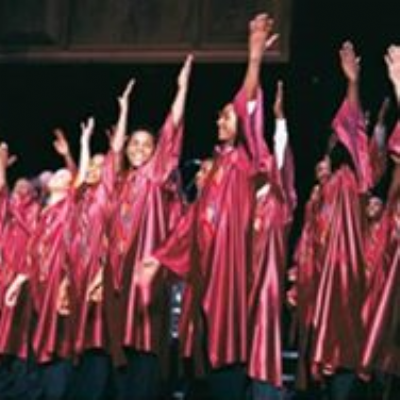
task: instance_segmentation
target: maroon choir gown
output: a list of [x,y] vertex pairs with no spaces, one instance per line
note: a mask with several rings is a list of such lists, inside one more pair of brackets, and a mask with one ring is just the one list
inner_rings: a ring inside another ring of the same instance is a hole
[[[8,200],[8,205],[0,241],[0,247],[4,292],[1,298],[2,303],[4,303],[4,296],[7,288],[18,274],[28,274],[27,261],[27,244],[36,225],[39,209],[37,198],[33,190],[29,193],[22,194],[12,194]],[[0,322],[0,354],[7,355],[13,355],[23,359],[27,359],[29,348],[30,330],[32,319],[32,303],[28,286],[28,282],[25,282],[22,287],[15,306],[9,307],[3,304]]]
[[[367,299],[365,310],[367,317],[367,333],[363,348],[360,369],[364,372],[379,371],[400,376],[400,355],[399,336],[400,322],[399,318],[400,302],[399,290],[400,276],[399,270],[400,260],[400,177],[397,165],[383,218],[384,225],[381,229],[381,235],[376,239],[381,241],[379,248],[384,247],[380,259],[378,253],[373,253],[378,262],[379,269],[374,269],[376,276],[371,283],[371,295]],[[389,142],[389,150],[399,155],[400,131],[400,125],[398,122]]]
[[310,342],[312,335],[314,311],[315,304],[321,269],[320,258],[322,246],[324,242],[324,238],[329,227],[325,218],[325,214],[321,212],[322,199],[321,198],[321,186],[315,186],[305,208],[305,213],[303,227],[300,237],[296,245],[293,260],[293,265],[290,272],[293,276],[294,284],[289,293],[289,303],[296,307],[293,317],[293,323],[296,329],[298,343],[299,357],[297,368],[296,385],[300,390],[304,390],[308,387],[311,375],[310,364]]
[[78,203],[76,217],[73,223],[73,242],[71,252],[71,256],[74,267],[74,276],[78,299],[78,322],[76,328],[76,336],[75,349],[78,356],[88,349],[101,349],[106,350],[110,349],[110,335],[114,334],[112,327],[107,325],[106,310],[104,306],[104,292],[102,301],[98,302],[88,301],[87,296],[88,287],[98,273],[103,270],[103,279],[107,279],[110,275],[104,272],[106,267],[108,247],[107,226],[111,210],[115,183],[115,168],[116,156],[111,151],[105,158],[100,182],[94,185],[84,186],[77,197]]
[[344,165],[334,172],[322,189],[323,203],[323,212],[329,227],[326,233],[321,258],[321,274],[318,287],[313,321],[314,329],[312,344],[312,356],[313,370],[316,375],[334,373],[339,368],[356,369],[360,358],[364,329],[361,313],[365,292],[365,264],[362,229],[360,194],[370,187],[371,181],[368,141],[365,132],[364,119],[360,110],[345,101],[336,116],[333,125],[335,131],[339,139],[350,152],[356,172]]
[[169,298],[168,283],[165,269],[160,269],[151,285],[142,285],[132,278],[136,265],[145,258],[152,254],[155,248],[168,236],[172,210],[176,211],[176,204],[172,199],[171,190],[175,190],[171,182],[171,175],[177,168],[181,151],[183,128],[181,124],[175,126],[170,114],[160,132],[160,136],[155,152],[149,162],[138,169],[128,171],[121,183],[118,194],[116,211],[112,217],[110,235],[110,260],[114,275],[114,286],[120,297],[122,308],[122,346],[160,355],[168,348],[168,309]]
[[[72,191],[62,200],[43,209],[39,218],[38,224],[33,235],[29,246],[30,268],[30,282],[37,318],[33,339],[33,349],[38,363],[45,363],[60,358],[71,358],[74,354],[74,334],[76,327],[76,293],[72,271],[71,254],[72,234],[70,228],[72,218],[75,211],[74,195]],[[71,311],[69,315],[61,315],[57,309],[57,301],[60,285],[64,278],[68,278],[70,282],[69,293]]]
[[[161,264],[179,275],[187,277],[192,301],[185,302],[182,317],[186,327],[183,337],[184,354],[192,358],[197,344],[206,342],[207,351],[206,358],[213,369],[237,363],[245,363],[248,359],[248,298],[251,275],[251,252],[252,220],[255,203],[255,183],[258,173],[266,168],[261,162],[265,149],[262,120],[263,110],[262,94],[259,90],[254,113],[248,114],[246,93],[242,88],[234,99],[234,107],[239,118],[240,130],[239,140],[236,147],[228,146],[217,148],[213,168],[206,180],[205,185],[198,199],[183,222],[177,227],[183,231],[177,232],[161,247],[154,254]],[[199,330],[202,325],[205,329]]]
[[[253,258],[252,283],[249,301],[249,350],[248,375],[253,379],[265,382],[277,387],[282,387],[282,306],[283,302],[287,247],[287,239],[296,202],[293,177],[293,164],[290,150],[286,149],[284,163],[282,167],[281,176],[278,182],[268,181],[267,191],[257,198],[255,216],[253,224],[253,243],[252,248]],[[285,183],[285,177],[290,177],[290,181]]]

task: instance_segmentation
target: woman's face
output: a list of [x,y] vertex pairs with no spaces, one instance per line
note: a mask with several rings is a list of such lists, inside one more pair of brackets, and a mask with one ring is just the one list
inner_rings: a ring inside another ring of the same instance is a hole
[[367,203],[366,210],[367,218],[371,220],[374,220],[379,219],[382,214],[383,210],[383,204],[381,199],[375,196],[371,196],[373,197],[370,197]]
[[105,158],[102,154],[95,154],[91,159],[89,164],[87,173],[86,178],[85,180],[87,184],[92,185],[96,184],[100,181]]
[[130,138],[127,145],[126,149],[126,153],[128,160],[130,164],[133,168],[139,168],[147,163],[153,155],[155,147],[154,137],[148,131],[140,130],[133,133]]
[[229,143],[233,144],[237,136],[237,125],[238,119],[233,106],[230,102],[222,110],[219,115],[217,120],[218,132],[218,139],[222,142]]
[[331,166],[330,162],[328,158],[324,158],[317,164],[315,172],[316,178],[319,183],[325,183],[330,176],[331,174]]

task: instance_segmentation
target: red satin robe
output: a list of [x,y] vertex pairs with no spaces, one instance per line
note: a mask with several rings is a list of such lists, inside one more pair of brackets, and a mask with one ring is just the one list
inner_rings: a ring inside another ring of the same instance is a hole
[[[29,246],[30,268],[30,282],[37,318],[33,339],[33,349],[38,363],[43,363],[51,361],[57,358],[71,358],[74,354],[74,334],[76,327],[76,291],[74,287],[74,283],[70,253],[72,241],[71,222],[75,210],[73,194],[71,192],[66,198],[42,210],[37,227],[33,235]],[[69,316],[63,316],[58,313],[57,306],[57,299],[61,281],[68,276],[70,283],[69,293],[71,312]]]
[[[241,89],[234,100],[234,106],[239,119],[241,129],[237,147],[225,147],[216,151],[213,168],[206,180],[204,188],[184,223],[177,228],[183,230],[174,234],[175,240],[169,240],[155,252],[155,257],[165,266],[179,275],[187,277],[192,301],[185,302],[182,319],[186,329],[183,336],[184,354],[193,357],[199,343],[206,341],[206,357],[212,368],[218,368],[232,364],[248,362],[248,301],[251,273],[251,254],[252,220],[255,203],[255,181],[258,173],[266,167],[263,163],[266,149],[263,137],[263,112],[262,93],[258,93],[255,110],[251,116],[248,112],[245,92]],[[206,330],[199,329],[205,324]]]
[[174,126],[171,114],[165,122],[162,128],[155,152],[149,162],[138,169],[129,171],[122,181],[117,200],[117,209],[112,218],[110,236],[110,259],[114,275],[115,288],[120,292],[122,309],[122,345],[131,348],[141,351],[150,352],[160,355],[168,346],[168,317],[169,289],[165,270],[159,269],[152,285],[148,286],[138,284],[132,277],[136,265],[145,258],[151,255],[156,247],[167,237],[170,227],[171,210],[176,210],[176,205],[171,199],[171,173],[177,169],[181,150],[183,130],[182,125]]
[[[80,195],[77,200],[78,202],[76,216],[73,225],[74,236],[71,253],[75,283],[78,297],[78,321],[76,329],[75,349],[77,354],[89,349],[107,349],[109,345],[108,330],[107,321],[105,314],[104,300],[98,303],[88,301],[87,296],[88,287],[98,273],[106,267],[108,247],[107,226],[111,210],[113,194],[115,187],[115,155],[110,152],[106,157],[100,182],[96,184],[83,187]],[[104,274],[106,280],[109,274]]]
[[[398,289],[400,281],[400,250],[400,180],[398,167],[396,167],[395,174],[389,194],[385,213],[382,218],[381,234],[377,238],[380,242],[377,250],[381,250],[379,259],[379,253],[373,253],[378,264],[374,270],[364,312],[367,317],[367,330],[359,369],[364,372],[379,371],[400,376],[400,354],[399,337],[400,321],[399,316],[400,298]],[[392,135],[392,139],[397,137]]]
[[[253,224],[253,260],[252,283],[249,301],[249,350],[248,375],[253,379],[266,382],[277,387],[282,387],[282,308],[284,292],[284,282],[286,266],[287,240],[296,200],[294,192],[293,171],[290,154],[287,148],[285,160],[281,173],[282,179],[278,182],[269,182],[268,192],[257,198],[255,216]],[[284,177],[291,177],[290,182],[285,182]]]
[[361,224],[361,212],[359,190],[359,184],[349,167],[345,166],[335,172],[323,188],[323,213],[326,213],[325,219],[328,223],[329,228],[326,232],[321,257],[321,275],[319,280],[313,322],[314,332],[312,343],[312,359],[315,373],[332,373],[339,368],[356,369],[359,360],[364,331],[361,315],[361,311],[365,293],[365,263],[363,251],[363,240]]
[[329,226],[325,219],[326,213],[321,212],[322,210],[321,187],[315,187],[313,192],[305,207],[305,212],[304,223],[300,238],[296,246],[293,258],[293,266],[291,272],[294,276],[294,285],[289,293],[290,297],[289,301],[296,307],[294,315],[298,340],[299,359],[297,368],[296,387],[302,390],[306,389],[309,383],[311,374],[310,365],[310,340],[312,336],[314,311],[321,271],[320,258],[322,248]]
[[[4,232],[7,211],[8,203],[8,191],[6,187],[0,189],[0,241],[3,236],[3,230]],[[3,270],[1,267],[0,272],[0,299],[4,298],[4,292],[5,290],[3,282],[4,281],[3,274]],[[1,316],[2,306],[3,308],[3,303],[1,300],[0,305],[0,314]],[[0,254],[0,263],[1,261],[1,252]]]
[[[22,196],[12,195],[9,200],[0,242],[1,263],[4,291],[0,301],[4,303],[4,296],[7,288],[19,273],[28,274],[27,265],[27,243],[35,227],[39,210],[39,205],[34,192]],[[18,296],[17,304],[13,307],[8,307],[3,304],[0,322],[0,354],[7,355],[14,355],[25,359],[28,357],[30,333],[32,318],[32,303],[29,291],[28,282],[24,283]]]
[[380,282],[377,282],[375,290],[380,292],[374,297],[375,301],[373,313],[368,321],[367,330],[367,336],[364,343],[361,361],[361,371],[379,371],[400,376],[400,353],[399,338],[400,320],[399,316],[400,308],[400,294],[398,289],[400,282],[400,216],[398,202],[398,198],[390,215],[387,242],[383,260],[385,276]]

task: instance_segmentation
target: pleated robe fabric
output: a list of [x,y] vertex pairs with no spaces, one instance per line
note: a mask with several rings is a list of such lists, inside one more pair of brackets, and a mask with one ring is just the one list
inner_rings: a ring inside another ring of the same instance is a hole
[[71,259],[74,266],[73,272],[78,299],[78,322],[76,327],[75,350],[78,355],[89,349],[99,349],[108,350],[110,346],[110,336],[113,332],[112,327],[107,326],[106,309],[104,303],[104,291],[102,301],[97,303],[87,300],[87,293],[88,287],[98,273],[103,271],[103,280],[110,276],[104,273],[106,266],[108,250],[107,228],[113,203],[112,201],[115,187],[116,170],[115,172],[116,155],[111,151],[106,157],[100,181],[96,184],[83,187],[80,195],[77,199],[78,203],[76,217],[73,223],[73,239],[71,253]]
[[[5,224],[8,205],[8,191],[7,187],[4,187],[0,189],[0,241],[3,236],[3,233],[5,228]],[[3,299],[4,297],[5,292],[4,279],[3,269],[0,269],[0,299]],[[2,311],[3,305],[3,301],[0,301],[0,316]],[[0,252],[0,262],[2,256]]]
[[[228,146],[216,149],[213,167],[207,179],[198,199],[183,223],[177,226],[183,231],[178,232],[154,253],[156,258],[164,265],[175,273],[187,278],[188,301],[184,303],[181,327],[187,329],[183,334],[183,354],[193,358],[200,342],[206,348],[205,358],[208,366],[214,369],[248,361],[248,300],[252,267],[251,257],[252,221],[255,203],[255,185],[259,172],[268,170],[265,154],[267,150],[263,138],[263,104],[261,91],[258,92],[255,109],[252,114],[248,114],[246,94],[243,88],[238,92],[233,103],[239,119],[240,133],[236,147]],[[196,364],[196,372],[202,371]]]
[[292,294],[295,308],[294,317],[294,322],[296,327],[298,344],[299,360],[297,365],[296,386],[299,390],[304,390],[309,386],[311,378],[310,357],[310,347],[313,330],[313,319],[318,287],[321,273],[321,255],[327,231],[329,228],[328,222],[325,218],[327,213],[322,213],[322,199],[320,186],[314,188],[312,194],[306,204],[304,222],[300,237],[296,245],[293,260],[293,268],[295,280],[292,290]]
[[[277,182],[267,182],[268,191],[257,198],[255,216],[253,224],[253,239],[252,250],[253,254],[252,281],[249,302],[249,350],[248,375],[253,379],[265,382],[276,387],[282,387],[282,310],[284,291],[284,282],[287,258],[287,241],[296,201],[296,196],[294,190],[294,167],[291,154],[289,147],[285,152],[285,156],[282,170],[275,174],[281,179]],[[285,182],[286,177],[290,178],[289,182]]]
[[[30,269],[30,281],[37,320],[33,337],[33,349],[36,357],[36,361],[40,364],[59,359],[70,358],[74,356],[74,334],[76,327],[76,289],[74,283],[70,253],[72,242],[71,222],[75,211],[75,194],[72,190],[66,198],[42,210],[38,223],[29,245]],[[71,314],[64,316],[59,314],[57,308],[57,300],[61,282],[68,277],[70,284],[68,292],[70,300]]]
[[[360,364],[360,370],[369,372],[378,371],[400,376],[399,316],[400,299],[398,288],[400,277],[399,271],[400,259],[399,247],[400,241],[400,182],[398,165],[394,174],[393,180],[381,226],[376,240],[381,242],[371,253],[377,263],[373,271],[370,288],[364,308],[367,329]],[[400,133],[397,126],[390,140],[394,139]]]
[[183,130],[182,124],[175,126],[170,114],[162,127],[155,152],[149,162],[138,169],[129,171],[122,181],[116,202],[117,208],[112,218],[110,233],[110,260],[113,272],[115,290],[119,293],[123,325],[122,330],[121,345],[127,348],[132,348],[138,351],[150,352],[162,356],[168,347],[169,339],[168,333],[169,307],[169,284],[167,278],[167,271],[160,268],[152,284],[147,286],[139,284],[132,276],[138,263],[152,254],[154,250],[168,236],[172,208],[176,212],[176,204],[171,200],[170,185],[171,173],[177,169],[181,151]]
[[364,333],[364,327],[362,322],[361,313],[365,292],[365,263],[363,251],[363,240],[361,224],[361,213],[359,191],[359,184],[352,170],[348,166],[343,166],[335,172],[323,188],[323,205],[329,227],[325,240],[321,262],[321,274],[318,287],[313,321],[314,331],[312,342],[312,359],[314,372],[318,375],[325,373],[334,373],[338,368],[357,369]]
[[386,261],[387,257],[386,252],[388,244],[390,221],[390,214],[386,208],[379,220],[369,223],[364,231],[365,243],[366,279],[366,294],[362,310],[362,318],[367,331],[376,315],[376,310],[381,298],[381,293],[387,278],[389,265]]
[[373,311],[374,313],[368,321],[367,330],[367,336],[364,343],[360,367],[361,371],[378,371],[400,376],[400,352],[399,337],[400,321],[399,317],[400,307],[400,296],[398,288],[400,283],[400,275],[399,271],[400,259],[400,244],[399,203],[397,198],[395,210],[391,215],[384,262],[386,275],[380,286],[377,285],[378,294],[374,299],[376,300]]
[[[1,235],[0,244],[1,259],[4,289],[6,290],[18,274],[28,274],[27,257],[27,244],[36,225],[38,214],[40,209],[37,197],[33,191],[22,194],[14,194],[9,198],[3,231]],[[3,311],[0,318],[0,354],[5,355],[12,355],[24,359],[28,357],[30,333],[32,318],[32,300],[30,294],[28,282],[25,282],[22,287],[17,300],[17,304],[13,307],[9,307],[3,304]],[[1,300],[4,304],[4,295]]]

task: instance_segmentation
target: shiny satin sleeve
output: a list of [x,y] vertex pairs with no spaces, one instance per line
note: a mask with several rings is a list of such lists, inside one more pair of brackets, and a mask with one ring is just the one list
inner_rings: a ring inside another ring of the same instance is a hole
[[178,166],[182,148],[183,132],[183,122],[176,126],[173,121],[172,114],[169,114],[164,123],[160,131],[158,140],[155,152],[147,167],[148,173],[153,179],[164,182],[168,179],[171,174]]

